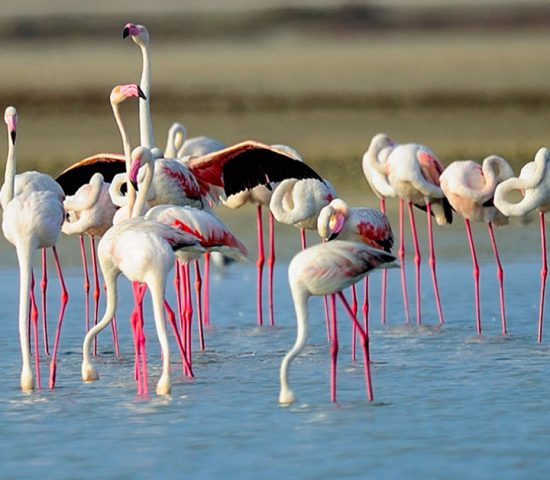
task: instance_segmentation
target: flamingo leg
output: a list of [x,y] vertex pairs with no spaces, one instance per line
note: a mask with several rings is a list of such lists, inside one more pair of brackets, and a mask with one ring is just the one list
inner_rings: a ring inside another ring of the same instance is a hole
[[197,325],[198,329],[200,350],[203,351],[205,348],[202,320],[201,292],[202,286],[202,280],[200,271],[199,260],[194,260],[195,268],[195,281],[196,299],[197,321]]
[[497,247],[493,229],[492,223],[488,223],[488,230],[497,265],[497,278],[499,282],[499,288],[500,310],[501,316],[502,334],[504,337],[507,333],[505,309],[504,282],[504,271],[500,259]]
[[137,323],[138,327],[137,332],[138,341],[141,360],[141,381],[142,385],[141,390],[141,395],[148,395],[148,377],[147,366],[146,343],[146,339],[144,331],[143,301],[147,287],[145,285],[139,285],[138,288],[139,292],[138,297],[138,316]]
[[429,255],[429,263],[431,271],[432,280],[434,292],[439,319],[440,326],[444,324],[444,319],[440,296],[438,281],[436,271],[436,260],[434,244],[433,233],[432,219],[431,212],[431,206],[430,202],[426,202],[426,203],[428,234],[430,257]]
[[331,340],[331,328],[329,315],[328,302],[328,296],[324,295],[326,296],[323,296],[323,300],[325,315],[325,321],[326,329],[327,341],[330,342]]
[[210,297],[210,253],[206,252],[204,255],[204,278],[203,301],[203,324],[207,326],[210,325],[209,315]]
[[42,318],[43,334],[44,348],[46,356],[50,356],[48,335],[47,316],[47,300],[46,295],[48,280],[46,250],[44,247],[41,252],[42,266],[41,293]]
[[50,379],[49,384],[50,390],[55,387],[57,363],[56,363],[62,325],[66,308],[68,301],[68,294],[60,263],[56,246],[54,245],[52,249],[54,257],[56,269],[59,279],[61,290],[61,304],[59,312],[58,322],[55,335],[52,357],[50,363]]
[[305,229],[300,229],[300,233],[301,243],[302,250],[305,250],[307,247],[307,240],[306,233]]
[[421,325],[421,293],[420,274],[421,256],[416,227],[413,206],[412,202],[408,202],[408,209],[411,231],[413,241],[413,245],[415,252],[414,260],[415,266],[415,274],[416,296],[416,309],[417,325]]
[[[357,333],[355,324],[352,324],[352,338],[351,353],[352,361],[355,362],[356,360],[356,341]],[[357,295],[355,284],[351,286],[352,296],[352,302],[351,306],[352,312],[357,317],[358,306]]]
[[263,269],[265,260],[263,236],[262,205],[257,205],[257,240],[258,244],[257,271],[257,324],[261,326],[263,323],[263,306],[262,302],[263,280]]
[[331,362],[330,389],[331,401],[336,403],[336,384],[337,362],[337,358],[339,349],[337,325],[336,304],[336,298],[334,294],[330,295],[331,308],[330,306],[331,328],[332,335],[330,348]]
[[[381,290],[381,323],[384,324],[386,323],[386,303],[387,281],[387,277],[388,273],[387,269],[382,269]],[[368,297],[367,293],[368,287],[368,276],[365,279],[365,302],[363,308],[363,312],[368,312]],[[385,214],[386,213],[385,200],[384,198],[380,198],[380,211]],[[364,313],[365,321],[368,322],[368,313]]]
[[470,220],[465,219],[465,223],[471,255],[472,259],[473,267],[474,287],[475,297],[476,321],[477,334],[481,336],[481,325],[480,306],[479,283],[479,276],[480,272],[475,249],[473,237],[471,230]]
[[83,268],[84,280],[84,284],[83,284],[85,296],[85,331],[87,332],[90,328],[89,302],[89,296],[90,286],[88,270],[87,259],[84,238],[81,234],[79,237],[81,254]]
[[36,303],[36,299],[34,293],[34,286],[35,284],[34,271],[31,275],[31,288],[30,303],[31,301],[30,317],[32,329],[34,346],[35,365],[36,387],[39,391],[41,388],[40,363],[40,357],[38,337],[38,308]]
[[364,362],[365,381],[366,383],[367,395],[368,401],[372,402],[374,400],[372,382],[370,368],[370,358],[369,337],[366,331],[362,328],[357,319],[354,315],[345,297],[342,292],[338,292],[338,295],[344,306],[353,323],[356,324],[358,333],[361,338],[361,343],[363,352]]
[[269,246],[268,269],[268,295],[269,317],[270,326],[274,326],[275,323],[274,316],[273,283],[274,275],[274,266],[276,257],[275,252],[275,237],[274,233],[275,229],[275,220],[273,215],[270,210],[269,215]]
[[540,271],[541,282],[539,308],[538,329],[537,341],[542,343],[543,327],[543,321],[545,297],[546,280],[548,273],[546,244],[545,223],[544,212],[539,212],[541,244],[541,273]]
[[364,328],[368,335],[369,327],[369,278],[367,275],[364,280],[364,295],[363,312],[364,324]]
[[400,231],[399,236],[399,244],[398,255],[400,263],[403,303],[404,303],[405,316],[406,324],[411,324],[410,312],[407,289],[406,273],[405,264],[405,250],[404,227],[404,200],[399,198],[399,227]]
[[183,368],[184,375],[186,375],[193,379],[194,375],[187,359],[187,354],[183,345],[181,337],[178,330],[174,312],[166,300],[165,299],[164,305],[167,315],[168,321],[172,327],[176,338],[176,342],[182,358]]
[[180,329],[182,329],[182,300],[180,284],[180,271],[179,264],[178,260],[175,260],[174,273],[174,287],[176,295],[176,304],[179,320],[180,325]]
[[185,350],[187,353],[188,358],[188,362],[192,367],[192,330],[191,325],[193,311],[191,298],[190,275],[189,265],[184,263],[184,277],[183,275],[184,283],[184,304],[186,305],[185,312],[185,325],[186,339]]

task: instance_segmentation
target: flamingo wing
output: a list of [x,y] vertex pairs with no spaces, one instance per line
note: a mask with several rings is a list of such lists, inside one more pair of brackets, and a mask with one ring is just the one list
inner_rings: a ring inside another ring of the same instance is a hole
[[191,159],[188,163],[190,170],[201,180],[217,186],[224,187],[225,194],[228,196],[259,185],[266,185],[272,182],[278,182],[288,178],[295,178],[299,179],[314,178],[323,181],[321,177],[310,167],[300,161],[288,156],[282,152],[262,143],[249,140],[201,157]]
[[105,183],[110,183],[115,175],[126,171],[125,160],[125,155],[109,153],[101,153],[86,158],[75,163],[64,170],[56,179],[57,183],[61,186],[66,195],[74,195],[81,186],[89,182],[92,176],[96,173],[102,173]]

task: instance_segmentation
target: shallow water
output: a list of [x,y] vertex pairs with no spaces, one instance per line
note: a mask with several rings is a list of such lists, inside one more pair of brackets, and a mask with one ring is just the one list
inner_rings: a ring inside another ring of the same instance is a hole
[[[172,394],[167,397],[138,397],[133,379],[133,356],[127,319],[131,305],[127,282],[120,278],[122,300],[119,309],[122,358],[115,358],[109,332],[100,336],[100,355],[95,363],[102,379],[87,385],[79,380],[83,321],[80,267],[69,264],[65,270],[71,297],[62,337],[57,388],[24,395],[18,389],[20,358],[15,320],[18,276],[9,248],[2,248],[0,316],[5,319],[0,348],[4,375],[0,379],[0,461],[3,479],[34,478],[78,479],[97,478],[258,478],[271,479],[376,478],[545,478],[549,465],[550,414],[546,404],[550,395],[547,368],[550,358],[548,342],[536,343],[536,322],[539,286],[536,226],[496,233],[504,249],[509,335],[501,337],[494,264],[486,249],[481,248],[483,337],[476,337],[470,264],[460,227],[438,237],[438,248],[444,252],[438,264],[446,325],[438,329],[428,269],[423,265],[423,326],[404,326],[398,269],[390,272],[388,324],[379,324],[379,274],[371,276],[371,348],[375,402],[367,403],[361,361],[354,365],[350,353],[350,323],[340,311],[340,350],[338,376],[338,405],[329,402],[329,359],[321,300],[311,298],[310,333],[308,349],[293,363],[289,378],[299,401],[288,408],[277,405],[279,363],[295,337],[295,319],[286,281],[286,256],[276,270],[276,327],[256,327],[254,263],[233,265],[212,277],[211,328],[206,331],[206,352],[194,351],[195,380],[183,379],[176,352],[172,358]],[[160,362],[150,315],[146,313],[150,392],[159,376]],[[413,267],[407,262],[410,302],[414,308]],[[51,313],[56,313],[56,278],[51,272]],[[531,242],[532,251],[520,253],[518,240]],[[479,243],[488,243],[478,230]],[[47,378],[44,360],[43,384]]]

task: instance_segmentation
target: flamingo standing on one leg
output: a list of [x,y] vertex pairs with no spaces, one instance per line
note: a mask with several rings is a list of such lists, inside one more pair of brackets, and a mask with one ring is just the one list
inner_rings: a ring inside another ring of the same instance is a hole
[[493,199],[497,185],[501,182],[513,176],[513,170],[503,158],[493,155],[484,159],[482,166],[475,161],[456,161],[450,164],[440,176],[441,188],[452,207],[464,217],[473,262],[474,274],[477,334],[481,335],[481,323],[479,289],[479,270],[470,223],[472,221],[487,223],[489,235],[494,252],[497,265],[497,278],[499,282],[499,289],[502,331],[502,335],[506,334],[506,323],[504,293],[504,273],[500,260],[494,236],[493,225],[504,225],[509,221],[493,204]]
[[[40,190],[36,183],[33,189],[27,183],[27,189],[18,193],[16,185],[16,161],[15,148],[17,113],[13,106],[5,109],[4,119],[7,125],[9,146],[5,174],[5,180],[2,189],[2,200],[3,214],[2,229],[6,239],[16,247],[20,270],[19,331],[23,363],[20,383],[22,391],[31,391],[34,387],[34,380],[32,371],[27,324],[29,316],[29,299],[31,287],[32,263],[34,254],[37,249],[52,247],[61,281],[64,286],[55,245],[59,237],[64,218],[63,199],[59,194],[48,189]],[[66,299],[64,296],[58,323],[50,367],[50,388],[54,388],[56,373],[56,359]],[[35,323],[35,355],[37,379],[37,385],[40,389],[39,358]]]
[[[436,271],[436,265],[431,216],[435,216],[438,225],[444,225],[452,222],[452,210],[439,185],[439,177],[443,171],[443,167],[430,149],[422,145],[410,143],[394,146],[383,165],[372,161],[371,166],[380,173],[387,175],[390,184],[399,197],[408,202],[408,209],[415,252],[416,304],[417,324],[421,324],[420,281],[420,270],[421,256],[414,217],[413,205],[426,210],[427,214],[429,249],[430,253],[429,263],[431,270],[433,287],[440,324],[444,323]],[[400,227],[401,227],[403,215],[401,208],[400,217]]]
[[[386,210],[385,198],[395,198],[396,194],[389,182],[386,175],[371,167],[372,162],[385,164],[387,157],[395,145],[386,135],[380,134],[374,136],[367,150],[362,157],[362,168],[366,179],[375,195],[379,198],[380,206],[380,211],[385,214]],[[406,322],[410,324],[410,311],[409,307],[406,280],[406,273],[404,259],[405,253],[404,234],[402,216],[400,216],[400,234],[399,257],[401,265],[402,287]],[[387,276],[388,272],[385,268],[382,272],[381,301],[381,323],[386,324],[386,304]],[[365,298],[363,308],[365,320],[367,320],[368,300],[368,276],[365,279]],[[403,213],[403,200],[400,200],[400,212]]]
[[[548,273],[546,246],[545,213],[550,210],[550,149],[542,148],[537,151],[533,162],[529,162],[521,169],[519,177],[506,180],[497,186],[494,197],[494,205],[506,216],[522,216],[526,215],[535,209],[539,210],[540,233],[541,239],[541,282],[539,306],[537,341],[542,342],[546,281]],[[522,192],[523,198],[517,203],[510,202],[506,197],[512,191]]]
[[[392,255],[360,243],[335,240],[336,241],[319,244],[299,252],[290,262],[288,272],[288,277],[297,317],[297,337],[294,345],[283,358],[280,369],[280,388],[279,403],[287,404],[295,402],[295,396],[288,383],[288,370],[292,361],[302,350],[305,345],[307,334],[308,314],[307,303],[310,296],[338,294],[359,331],[361,337],[364,356],[368,400],[373,401],[373,395],[370,374],[370,366],[368,336],[352,313],[341,291],[360,280],[366,275],[376,268],[388,268],[395,259]],[[332,349],[331,401],[336,401],[335,373],[337,344],[333,344]],[[333,342],[337,341],[337,335],[332,335]]]
[[[99,378],[96,370],[91,361],[90,346],[94,337],[109,324],[115,313],[117,301],[116,280],[121,272],[132,282],[146,283],[152,295],[155,323],[162,351],[162,374],[157,384],[156,393],[162,395],[170,393],[170,357],[164,317],[166,279],[175,262],[175,252],[189,249],[204,252],[194,237],[184,232],[152,220],[146,220],[137,216],[143,209],[147,192],[144,188],[138,195],[133,210],[133,218],[114,226],[105,233],[98,245],[100,265],[107,287],[107,306],[103,319],[86,334],[83,347],[82,377],[84,381],[92,381]],[[137,164],[145,164],[149,166],[152,162],[151,152],[146,147],[138,147],[132,154],[133,161]],[[143,182],[148,186],[153,175],[152,168],[148,167],[145,173],[147,179]]]

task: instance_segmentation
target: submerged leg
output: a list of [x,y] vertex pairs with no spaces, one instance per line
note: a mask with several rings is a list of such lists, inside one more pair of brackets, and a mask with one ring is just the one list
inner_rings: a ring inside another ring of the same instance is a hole
[[546,238],[545,231],[545,223],[544,212],[539,212],[541,244],[541,271],[540,273],[541,279],[540,298],[539,305],[538,332],[537,339],[539,343],[542,342],[544,309],[546,281],[548,272],[547,263]]

